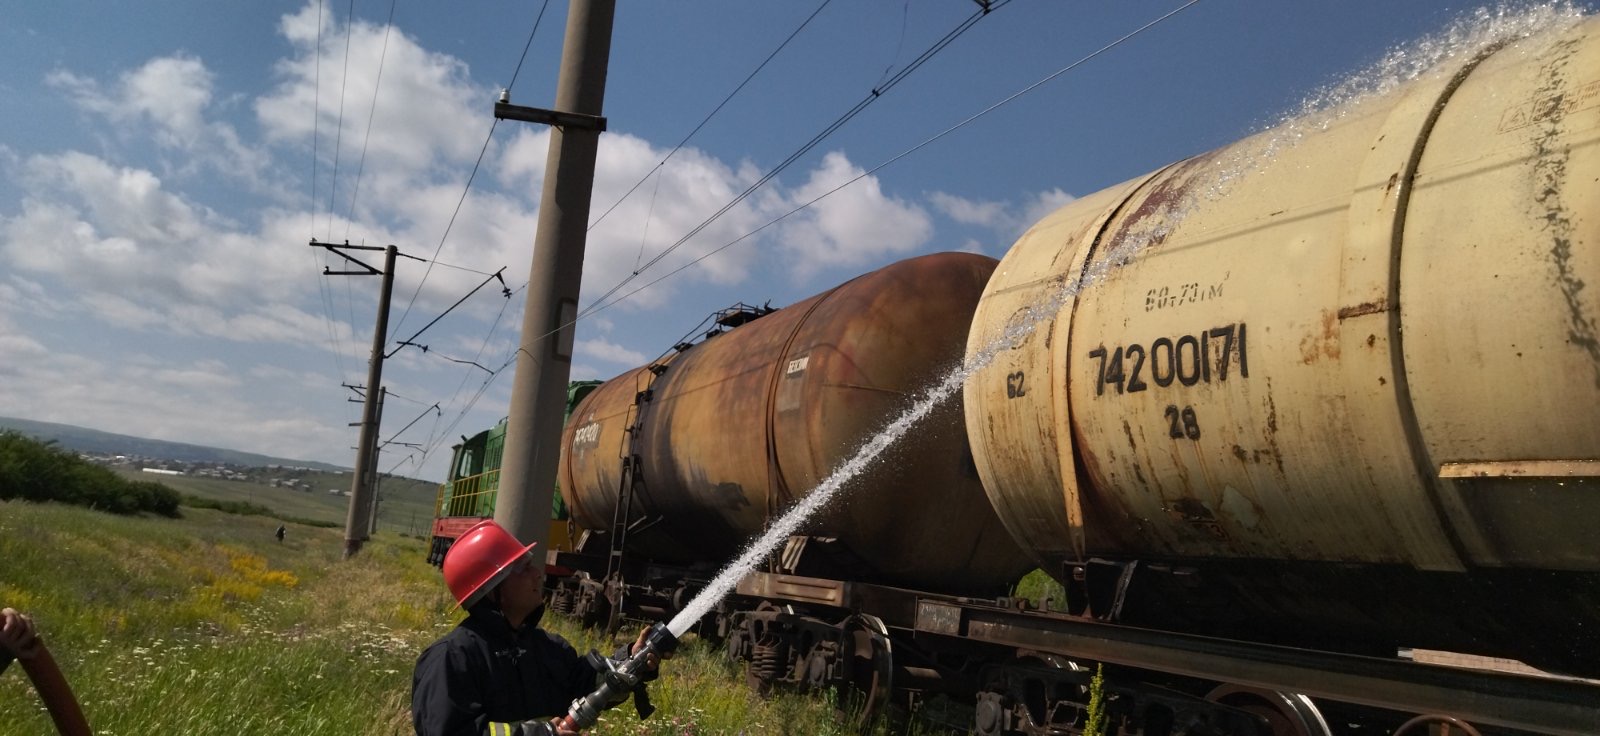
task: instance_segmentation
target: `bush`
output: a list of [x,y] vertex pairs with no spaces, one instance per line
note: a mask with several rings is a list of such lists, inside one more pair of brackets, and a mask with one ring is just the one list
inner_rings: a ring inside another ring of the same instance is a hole
[[54,446],[54,442],[43,442],[9,431],[0,433],[0,500],[20,499],[38,502],[50,501],[83,506],[125,515],[147,512],[175,518],[179,516],[177,492],[159,483],[125,480],[109,470],[92,464],[71,453]]

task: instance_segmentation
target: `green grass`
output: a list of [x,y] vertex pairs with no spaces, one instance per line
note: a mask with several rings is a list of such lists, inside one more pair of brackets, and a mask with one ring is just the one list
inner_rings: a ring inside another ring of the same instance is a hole
[[[408,709],[411,671],[419,651],[459,621],[437,571],[425,563],[423,541],[380,532],[353,561],[341,561],[342,530],[291,525],[285,544],[272,539],[277,520],[185,507],[184,518],[118,517],[78,507],[0,501],[0,604],[31,612],[97,734],[328,734],[374,736],[411,733]],[[658,714],[640,723],[629,705],[607,713],[594,734],[845,734],[827,701],[793,694],[761,699],[746,688],[739,668],[691,637],[651,689]],[[16,666],[0,682],[0,734],[51,734],[49,719]],[[547,616],[546,627],[568,638],[581,651],[615,649],[569,621]]]
[[[308,492],[254,482],[203,477],[154,475],[131,469],[116,469],[120,476],[136,480],[156,480],[182,493],[225,502],[249,503],[269,508],[279,517],[333,523],[344,528],[350,497],[327,494],[328,489],[350,490],[350,473],[302,472],[297,476],[312,483],[315,490]],[[381,484],[382,499],[379,507],[378,530],[414,536],[426,535],[430,529],[437,486],[416,480],[385,478]]]

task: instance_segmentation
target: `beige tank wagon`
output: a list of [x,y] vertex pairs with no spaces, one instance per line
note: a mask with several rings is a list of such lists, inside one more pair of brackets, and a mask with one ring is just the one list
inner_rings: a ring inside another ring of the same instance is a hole
[[1008,253],[983,294],[969,340],[969,354],[1002,347],[964,389],[967,426],[985,489],[1012,535],[1068,587],[1075,607],[1113,621],[1197,633],[1379,654],[1409,645],[1510,657],[1569,673],[1600,673],[1600,412],[1600,21],[1460,59],[1445,72],[1315,118],[1305,119],[1075,201],[1035,225]]

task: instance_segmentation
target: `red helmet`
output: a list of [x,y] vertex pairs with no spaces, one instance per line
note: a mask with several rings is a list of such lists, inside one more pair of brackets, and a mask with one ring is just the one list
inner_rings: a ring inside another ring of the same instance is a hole
[[493,520],[484,520],[467,530],[452,544],[442,563],[442,570],[447,586],[462,608],[466,608],[477,602],[508,574],[512,565],[534,548],[536,544],[523,545],[512,535]]

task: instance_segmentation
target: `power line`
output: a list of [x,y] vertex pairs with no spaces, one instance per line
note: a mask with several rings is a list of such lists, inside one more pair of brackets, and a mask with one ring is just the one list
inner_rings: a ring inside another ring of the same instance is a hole
[[[646,269],[663,259],[670,252],[683,244],[729,210],[802,157],[807,152],[813,148],[863,110],[879,97],[919,68],[931,58],[961,35],[992,10],[1007,4],[1010,0],[1002,0],[996,4],[988,5],[968,18],[936,42],[903,70],[893,76],[887,84],[875,87],[871,91],[864,99],[814,137],[800,149],[792,154],[777,167],[768,173],[732,201],[723,207],[689,233],[642,267],[634,271],[631,275],[594,302],[589,309],[578,315],[570,325],[598,310],[594,305],[599,304],[625,286]],[[462,412],[451,425],[452,430],[466,413],[470,410],[487,390],[488,386],[508,367],[516,361],[516,356],[523,349],[519,347],[508,357],[506,361],[487,377]],[[827,5],[826,0],[810,17],[795,30],[785,42],[776,49],[761,66],[765,66],[799,31]],[[706,122],[702,121],[701,126],[697,126],[674,151],[682,147]],[[624,299],[642,289],[660,281],[659,279],[626,295],[617,301]],[[769,224],[743,237],[747,238],[774,223]],[[745,81],[748,82],[762,67],[758,67]],[[697,263],[712,254],[693,260],[690,265]],[[740,90],[736,89],[723,103],[724,104]],[[684,269],[681,267],[666,276],[670,276]],[[714,109],[712,114],[707,116],[706,120],[716,113]],[[601,309],[611,305],[605,303]],[[718,105],[717,111],[721,109],[722,105]],[[638,188],[637,183],[631,191]],[[729,246],[725,245],[719,251]]]
[[832,0],[824,1],[738,85],[709,113],[648,173],[643,176],[625,193],[587,227],[591,231],[624,201],[626,201],[643,182],[658,171],[681,149],[730,101],[792,41]]
[[389,38],[393,27],[395,7],[398,0],[391,0],[390,12],[385,28],[384,40],[382,45],[366,129],[358,165],[358,169],[352,191],[346,226],[346,237],[355,217],[355,208],[364,171],[364,162],[371,136],[371,131],[380,89],[386,57]]
[[346,23],[346,43],[341,83],[340,101],[336,129],[336,138],[332,173],[330,182],[329,203],[328,239],[332,240],[331,230],[333,222],[337,184],[337,180],[342,138],[342,120],[344,108],[345,94],[348,84],[348,68],[350,44],[354,23],[354,0],[350,0],[350,6]]
[[[513,292],[508,290],[507,297],[472,361],[463,361],[440,355],[447,360],[460,363],[467,363],[489,372],[489,376],[484,380],[473,397],[450,424],[439,436],[433,437],[431,431],[429,440],[418,463],[418,467],[425,463],[432,451],[461,421],[487,390],[488,386],[498,374],[498,371],[491,371],[477,362],[497,331]],[[429,266],[396,326],[396,332],[400,328],[435,265],[469,271],[487,276],[491,275],[476,270],[444,263],[436,259],[446,241],[479,169],[498,123],[497,118],[491,125],[481,150],[455,209],[435,251],[433,258],[428,260]],[[521,54],[506,89],[513,89],[532,43],[548,6],[548,0],[545,0],[537,14]],[[473,373],[469,371],[464,374],[461,382],[445,405],[453,404]],[[520,291],[524,287],[519,287],[516,291]]]
[[[1200,0],[1189,1],[1098,49],[896,155],[853,178],[743,235],[609,302],[603,301],[638,275],[639,270],[570,322],[559,326],[539,338],[543,339],[665,280],[734,245],[738,244],[864,178],[873,174],[960,129],[1137,36],[1198,3]],[[522,348],[518,347],[501,365],[482,381],[476,392],[441,435],[424,450],[422,463],[446,434],[451,432],[477,403],[500,373],[513,364]],[[926,53],[890,82],[891,86],[927,59]],[[934,48],[941,48],[965,29],[959,28]],[[980,11],[979,17],[987,11],[1005,5],[1004,1]],[[874,98],[883,91],[874,89]]]
[[[479,154],[456,205],[426,270],[415,289],[394,329],[398,331],[403,325],[428,278],[431,274],[432,268],[450,233],[480,168],[499,121],[498,118],[492,122]],[[520,71],[527,52],[539,27],[549,0],[545,0],[534,22],[523,52],[512,75],[513,85]]]
[[[449,426],[445,428],[439,438],[430,438],[429,448],[424,451],[424,457],[465,418],[466,413],[472,409],[492,381],[505,366],[491,371],[489,376],[484,379],[477,394],[464,406]],[[474,362],[480,359],[498,330],[507,310],[513,303],[508,299],[502,302],[501,308],[474,357]],[[472,372],[465,372],[460,383],[445,404],[453,406],[473,374]],[[521,287],[515,291],[522,291]]]
[[521,55],[508,84],[507,89],[513,89],[516,81],[534,37],[541,22],[546,9],[547,9],[549,0],[544,0],[539,11]]
[[[383,357],[391,357],[403,347],[409,345],[415,345],[414,340],[448,314],[463,303],[480,289],[492,280],[499,280],[502,286],[503,294],[508,300],[512,293],[506,286],[500,271],[491,275],[461,298],[457,302],[447,309],[410,337],[399,342],[399,347]],[[427,348],[423,347],[425,353]]]
[[[605,301],[701,232],[773,179],[858,115],[884,94],[905,79],[994,10],[1008,4],[1009,0],[1002,1],[982,8],[966,19],[932,45],[885,84],[871,89],[869,94],[743,191],[677,240],[594,301],[577,316],[578,320],[592,312],[596,305]],[[703,260],[703,256],[693,262]]]
[[[310,220],[313,229],[318,205],[317,188],[319,163],[320,115],[320,68],[324,11],[321,0],[318,1],[318,33],[314,56],[314,93],[312,110],[313,122],[313,144],[311,161]],[[333,318],[333,298],[327,276],[319,273],[319,295],[323,311],[323,319],[333,351],[336,370],[342,381],[347,376],[343,361],[344,348]],[[325,266],[326,262],[319,263],[316,252],[311,252],[314,269],[319,265]]]
[[[573,323],[620,302],[722,251],[755,235],[864,178],[869,176],[975,121],[1131,39],[1196,4],[1201,0],[1189,1],[1070,64],[911,147],[807,202],[800,205],[747,233],[607,303],[597,302],[574,319]],[[569,326],[561,325],[549,334]]]

